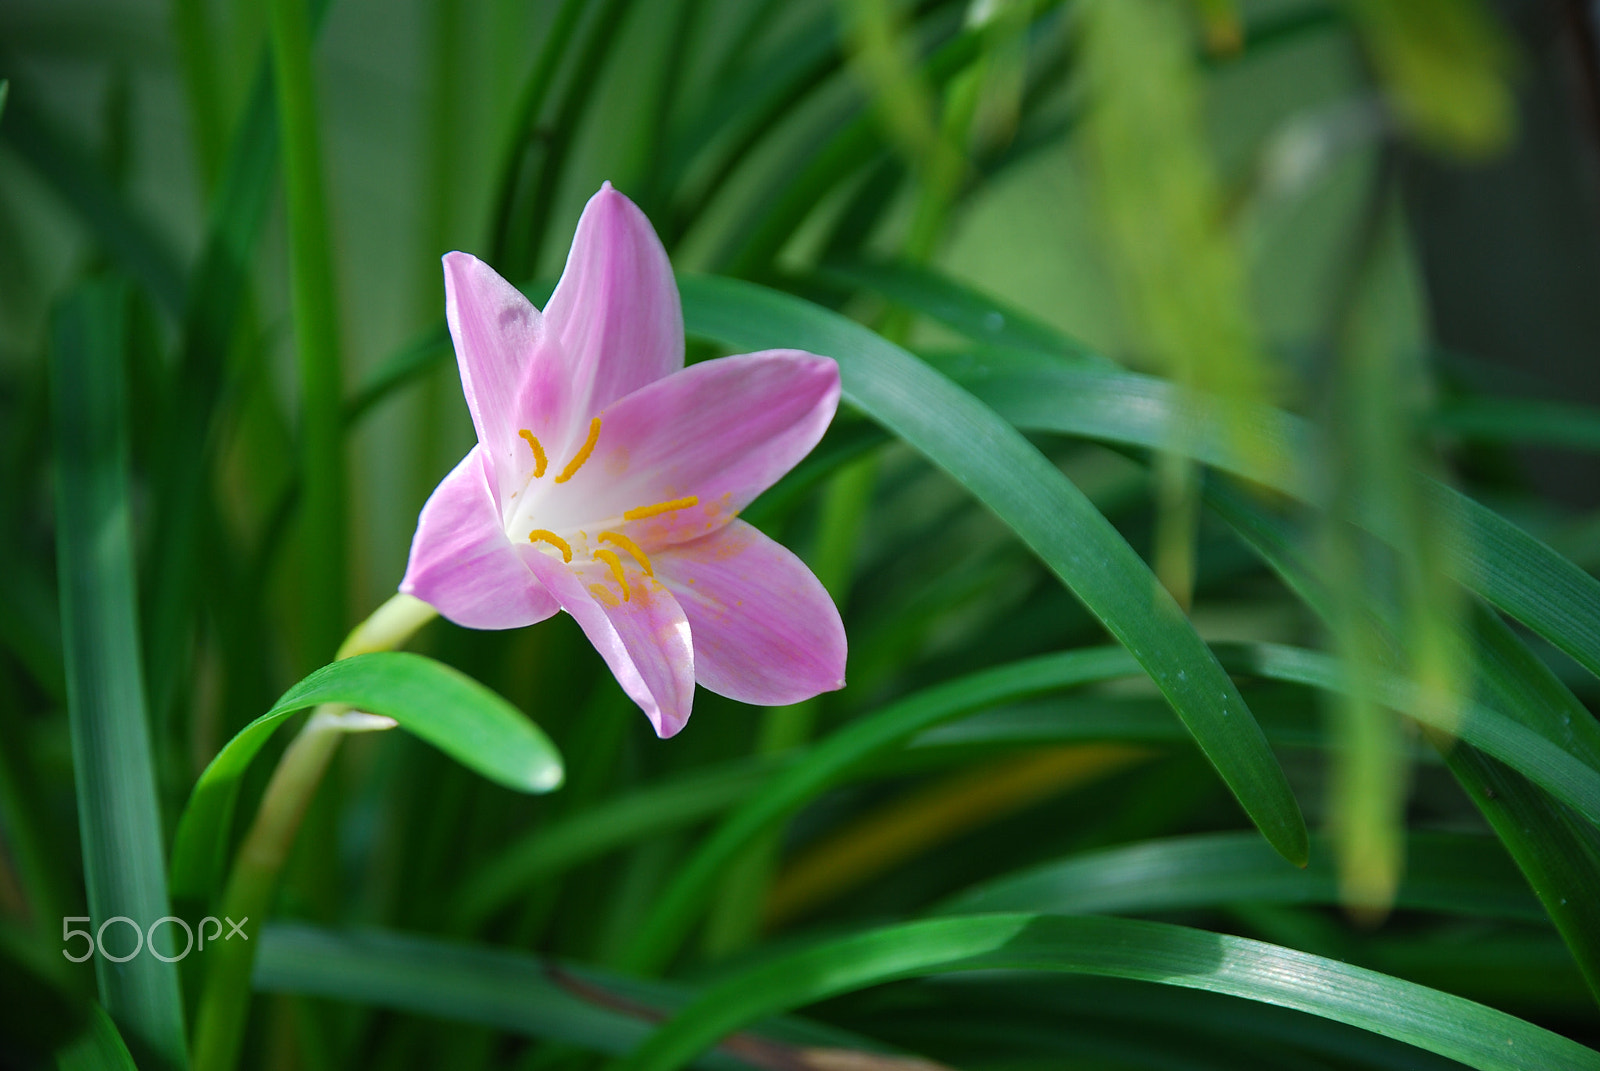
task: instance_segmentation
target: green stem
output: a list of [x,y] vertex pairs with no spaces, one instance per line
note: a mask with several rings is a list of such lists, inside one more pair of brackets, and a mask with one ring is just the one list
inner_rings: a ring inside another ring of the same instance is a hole
[[312,65],[310,25],[304,0],[273,0],[269,14],[274,72],[278,99],[291,270],[291,291],[301,391],[301,438],[303,482],[303,557],[305,650],[312,661],[320,661],[336,644],[345,622],[346,497],[342,429],[339,331],[317,121],[317,104]]
[[[221,940],[207,950],[205,987],[199,1005],[194,1044],[195,1071],[231,1071],[236,1064],[249,1010],[249,981],[257,938],[301,822],[344,733],[393,727],[393,721],[357,712],[337,704],[325,704],[317,708],[279,760],[236,857],[219,913],[225,927],[236,921],[249,939],[240,941]],[[408,595],[395,595],[352,632],[338,650],[338,659],[399,647],[436,614],[430,606]]]

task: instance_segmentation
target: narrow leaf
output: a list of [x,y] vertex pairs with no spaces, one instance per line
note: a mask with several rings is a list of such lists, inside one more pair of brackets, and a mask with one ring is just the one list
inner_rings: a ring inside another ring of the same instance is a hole
[[[1252,834],[1212,833],[1153,840],[1078,854],[995,879],[957,895],[934,910],[938,914],[967,914],[1018,911],[1055,914],[1125,914],[1213,907],[1234,903],[1339,904],[1338,876],[1326,838],[1313,836],[1311,864],[1304,870],[1288,868]],[[1399,908],[1532,921],[1542,920],[1543,912],[1498,841],[1486,836],[1417,833],[1408,838],[1406,871],[1395,901]]]
[[198,780],[181,818],[174,844],[172,878],[176,897],[209,901],[224,879],[232,817],[240,780],[249,764],[279,724],[296,711],[327,702],[395,719],[401,726],[492,781],[517,791],[541,793],[558,788],[564,775],[560,754],[541,730],[506,701],[475,680],[446,665],[410,652],[380,652],[344,659],[319,669],[288,690],[268,712],[246,726],[216,755]]
[[[74,774],[89,912],[96,930],[109,919],[125,917],[139,932],[169,914],[160,819],[146,710],[136,606],[124,362],[124,289],[115,283],[86,283],[70,296],[55,320],[50,366],[55,434],[58,574]],[[93,960],[101,1002],[150,1066],[175,1070],[186,1065],[182,1007],[176,966],[154,955],[141,954],[120,965],[100,955]]]
[[1209,991],[1296,1009],[1409,1043],[1485,1071],[1525,1071],[1529,1068],[1600,1071],[1600,1053],[1537,1026],[1472,1001],[1347,964],[1266,943],[1155,922],[1109,918],[999,914],[914,922],[881,928],[811,946],[736,974],[710,989],[617,1066],[620,1071],[676,1071],[722,1036],[762,1017],[892,980],[960,971],[987,970],[1034,970],[1123,978]]
[[90,1006],[87,1026],[83,1033],[56,1053],[56,1066],[59,1071],[139,1071],[114,1023],[98,1004]]
[[1284,776],[1238,691],[1141,559],[1076,486],[995,412],[900,348],[842,316],[790,296],[732,280],[687,276],[680,283],[689,331],[741,350],[795,345],[835,357],[840,364],[846,398],[934,461],[999,516],[1127,647],[1165,695],[1257,826],[1280,853],[1298,865],[1306,860],[1306,826]]

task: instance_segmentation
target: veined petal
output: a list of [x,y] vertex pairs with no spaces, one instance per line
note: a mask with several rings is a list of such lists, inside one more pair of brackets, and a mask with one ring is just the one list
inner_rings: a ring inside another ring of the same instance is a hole
[[491,475],[482,446],[477,446],[446,476],[423,506],[410,552],[407,569],[399,590],[428,602],[446,618],[467,628],[504,629],[528,625],[552,616],[560,606],[523,561],[523,556],[506,536],[491,487]]
[[446,314],[460,370],[463,390],[478,437],[496,474],[496,491],[509,485],[518,470],[517,448],[522,445],[517,401],[543,341],[544,331],[540,313],[525,297],[484,262],[467,253],[451,252],[443,257],[446,297]]
[[577,227],[563,274],[544,311],[545,323],[570,366],[572,399],[584,422],[616,399],[684,367],[684,334],[680,299],[668,257],[645,214],[607,182],[588,202]]
[[826,590],[800,559],[747,523],[737,520],[709,536],[662,550],[652,556],[656,575],[673,592],[687,617],[693,634],[695,679],[708,690],[742,702],[763,705],[788,705],[843,686],[847,645],[840,615]]
[[804,457],[821,438],[836,409],[841,388],[835,361],[796,350],[775,350],[705,361],[637,390],[601,413],[602,425],[593,454],[571,481],[568,501],[588,515],[562,518],[576,524],[625,515],[642,507],[694,497],[695,506],[662,512],[640,523],[647,543],[653,547],[702,537],[723,524]]
[[695,659],[688,620],[682,607],[667,588],[639,574],[630,577],[630,596],[626,601],[615,597],[602,603],[591,592],[590,583],[604,587],[612,578],[608,568],[595,562],[575,569],[540,551],[527,555],[530,567],[581,627],[614,674],[624,691],[641,707],[661,738],[671,737],[683,728],[692,710]]

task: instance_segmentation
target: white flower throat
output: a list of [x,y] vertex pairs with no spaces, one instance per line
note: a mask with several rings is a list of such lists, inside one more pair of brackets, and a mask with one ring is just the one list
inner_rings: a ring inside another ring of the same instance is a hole
[[[625,530],[638,521],[698,505],[699,497],[691,495],[629,509],[616,516],[574,522],[556,519],[569,512],[552,508],[556,485],[565,484],[583,468],[595,449],[603,425],[600,416],[592,418],[585,440],[552,481],[529,492],[548,470],[548,457],[539,439],[527,428],[518,432],[532,452],[533,467],[520,492],[511,494],[522,501],[507,512],[506,533],[514,541],[526,540],[551,557],[558,556],[585,580],[606,574],[591,566],[603,567],[616,587],[615,591],[605,582],[588,582],[589,590],[604,604],[615,608],[622,601],[630,601],[636,586],[655,575],[647,554]],[[539,525],[538,513],[546,513],[547,528]],[[638,570],[635,579],[630,583],[628,565]]]

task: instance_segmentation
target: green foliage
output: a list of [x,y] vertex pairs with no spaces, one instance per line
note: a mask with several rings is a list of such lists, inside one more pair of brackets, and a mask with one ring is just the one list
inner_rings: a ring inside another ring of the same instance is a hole
[[[1600,588],[1593,492],[1530,445],[1590,455],[1600,446],[1600,400],[1494,367],[1496,337],[1547,339],[1525,312],[1463,334],[1458,314],[1522,274],[1555,291],[1583,292],[1562,241],[1585,242],[1586,201],[1550,207],[1570,236],[1516,220],[1521,252],[1443,273],[1455,237],[1417,176],[1510,150],[1497,197],[1540,206],[1558,190],[1518,141],[1517,45],[1480,0],[795,0],[533,0],[495,4],[176,1],[169,10],[17,0],[0,20],[0,858],[0,1048],[74,1067],[591,1069],[908,1068],[1600,1068]],[[393,593],[422,500],[471,441],[443,322],[437,256],[467,248],[546,302],[581,203],[606,178],[646,209],[678,267],[691,360],[772,347],[808,348],[840,362],[846,402],[820,447],[743,515],[804,557],[841,605],[850,642],[849,687],[794,708],[757,712],[702,691],[685,732],[658,742],[565,617],[509,634],[430,626],[404,654],[419,603],[375,615],[331,664],[341,636]],[[60,919],[218,915],[234,910],[254,937],[167,962],[61,961]],[[1535,112],[1529,138],[1582,129]],[[276,730],[315,707],[300,738]]]

